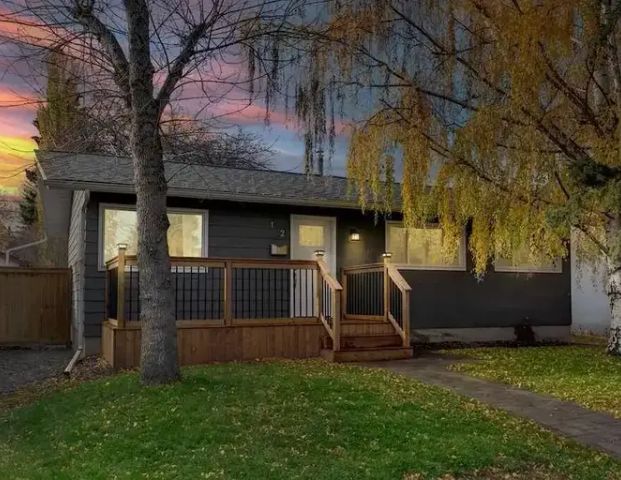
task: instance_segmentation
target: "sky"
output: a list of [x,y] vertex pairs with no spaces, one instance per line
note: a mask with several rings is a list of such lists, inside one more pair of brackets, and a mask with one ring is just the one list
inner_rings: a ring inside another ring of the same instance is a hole
[[[37,146],[31,138],[38,134],[33,124],[37,108],[44,86],[28,83],[25,75],[15,73],[12,68],[7,68],[10,61],[5,49],[0,48],[0,196],[17,195],[24,177],[23,170],[34,162],[34,150]],[[209,114],[220,118],[234,129],[241,129],[261,137],[274,153],[271,157],[271,168],[278,170],[303,171],[304,145],[300,128],[294,120],[294,113],[285,114],[284,109],[277,106],[272,108],[269,125],[265,121],[265,107],[259,103],[248,106],[246,98],[242,100],[232,98],[211,106]],[[336,138],[336,150],[333,161],[327,167],[326,174],[345,175],[345,154],[347,147],[347,140],[342,134]],[[192,115],[184,103],[185,114]],[[337,125],[337,130],[344,131],[343,125]],[[3,27],[0,22],[0,35]]]
[[[0,78],[0,194],[5,195],[17,195],[23,178],[23,171],[25,167],[32,164],[34,160],[33,150],[36,146],[35,142],[30,138],[38,133],[32,123],[36,112],[36,104],[29,101],[37,99],[32,90],[23,89],[21,80],[15,76],[5,75]],[[221,103],[215,107],[219,114],[224,114],[228,123],[260,137],[271,147],[274,153],[271,159],[271,167],[277,170],[302,171],[304,147],[300,131],[291,118],[287,118],[283,111],[276,110],[271,114],[269,124],[265,125],[265,109],[259,105],[253,105],[238,112],[240,105]],[[328,168],[328,174],[341,175],[345,173],[344,160],[346,148],[346,140],[341,135],[336,141],[336,152],[333,162]]]

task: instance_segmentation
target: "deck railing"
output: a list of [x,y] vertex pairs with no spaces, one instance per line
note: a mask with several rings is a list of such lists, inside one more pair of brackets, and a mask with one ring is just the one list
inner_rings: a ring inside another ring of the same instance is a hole
[[385,287],[384,291],[386,308],[386,316],[402,339],[404,347],[409,347],[410,341],[410,296],[411,288],[410,286],[395,266],[386,263],[385,268]]
[[407,347],[410,341],[410,296],[411,288],[397,268],[387,261],[383,264],[373,264],[343,268],[342,282],[344,289],[344,303],[343,310],[345,319],[389,321],[403,340],[403,345]]
[[334,352],[340,350],[341,342],[341,320],[342,316],[341,301],[343,287],[330,273],[326,263],[321,258],[317,258],[319,294],[317,300],[317,305],[319,317],[331,338]]
[[385,319],[384,296],[384,264],[369,264],[360,266],[350,267],[343,268],[342,285],[343,283],[345,294],[345,307],[344,312],[345,318],[362,320],[366,319],[377,320]]
[[[220,326],[272,324],[310,322],[321,321],[332,338],[340,338],[340,285],[328,270],[323,260],[270,260],[227,258],[201,258],[171,257],[172,288],[174,292],[175,316],[178,324],[195,324]],[[106,291],[107,318],[118,326],[139,325],[140,317],[140,275],[136,256],[127,255],[124,248],[119,248],[118,256],[107,262]]]

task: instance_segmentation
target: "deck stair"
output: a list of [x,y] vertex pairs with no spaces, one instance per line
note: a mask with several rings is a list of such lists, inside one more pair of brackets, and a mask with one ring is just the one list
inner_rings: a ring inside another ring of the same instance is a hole
[[413,350],[410,344],[410,294],[411,288],[397,269],[386,261],[382,264],[376,264],[343,268],[342,284],[335,279],[322,259],[318,258],[319,287],[316,307],[326,331],[322,346],[321,356],[328,361],[345,362],[388,360],[412,358]]
[[343,325],[344,332],[340,338],[340,349],[334,349],[333,340],[327,335],[324,340],[324,347],[321,352],[321,357],[328,361],[341,362],[391,360],[409,358],[413,356],[413,347],[404,347],[402,337],[396,333],[392,325],[388,322],[375,322],[371,324],[367,322],[359,324],[348,322]]

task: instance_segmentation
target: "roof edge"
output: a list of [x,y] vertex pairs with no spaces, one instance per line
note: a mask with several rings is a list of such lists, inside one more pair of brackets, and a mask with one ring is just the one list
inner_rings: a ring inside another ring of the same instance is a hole
[[[305,206],[337,208],[349,209],[353,210],[360,209],[360,205],[356,202],[352,201],[343,201],[309,200],[291,197],[272,197],[260,195],[242,194],[233,194],[203,191],[198,191],[194,189],[168,188],[167,196],[175,197],[243,202],[262,204],[271,204]],[[45,185],[51,188],[70,190],[88,190],[94,192],[128,194],[135,194],[135,190],[132,185],[122,184],[116,184],[92,182],[81,182],[58,180],[44,180]]]

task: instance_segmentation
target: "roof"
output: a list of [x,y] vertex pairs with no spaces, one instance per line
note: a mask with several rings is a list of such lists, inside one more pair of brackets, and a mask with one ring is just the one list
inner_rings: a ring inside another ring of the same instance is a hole
[[[168,195],[179,197],[217,199],[248,202],[352,208],[359,208],[356,196],[349,193],[347,179],[342,177],[309,175],[269,170],[255,170],[191,164],[175,161],[165,160],[165,170],[168,183]],[[85,190],[114,193],[134,193],[134,186],[132,162],[130,158],[102,155],[36,151],[37,163],[44,182],[48,187],[75,190]]]

